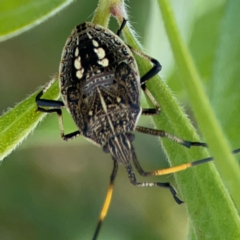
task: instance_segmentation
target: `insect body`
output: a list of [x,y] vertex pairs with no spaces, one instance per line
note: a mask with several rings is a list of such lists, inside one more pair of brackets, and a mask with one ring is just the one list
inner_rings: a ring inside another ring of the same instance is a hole
[[[158,61],[132,48],[124,43],[119,36],[126,23],[125,19],[116,35],[111,31],[93,23],[82,23],[75,28],[68,39],[63,50],[59,71],[59,79],[61,94],[63,101],[57,101],[45,99],[41,99],[42,95],[46,92],[55,80],[51,80],[49,84],[37,95],[36,100],[39,111],[49,113],[58,113],[61,136],[65,141],[82,135],[104,149],[103,151],[112,155],[113,163],[113,168],[110,179],[110,183],[105,201],[93,239],[97,238],[102,222],[108,210],[112,195],[114,179],[117,173],[118,165],[121,164],[125,167],[130,181],[133,185],[141,187],[151,187],[155,186],[168,188],[176,201],[179,204],[183,202],[176,196],[176,192],[172,186],[167,182],[163,183],[159,182],[138,182],[133,171],[130,160],[141,176],[146,176],[161,175],[183,170],[189,167],[213,160],[209,158],[167,169],[150,172],[145,172],[141,167],[137,159],[132,143],[134,139],[134,130],[147,134],[168,138],[186,147],[197,146],[207,147],[205,143],[184,141],[162,130],[150,129],[136,125],[140,115],[152,115],[160,113],[160,108],[156,101],[146,87],[145,83],[162,69]],[[66,107],[70,113],[78,129],[74,133],[65,134],[62,121],[62,107]],[[132,53],[138,54],[152,62],[153,66],[146,74],[140,77],[137,64]],[[140,89],[142,89],[152,102],[156,108],[142,109],[140,105]],[[239,152],[239,149],[233,153]]]
[[140,79],[136,62],[129,47],[117,36],[108,30],[90,23],[83,23],[75,28],[71,35],[68,39],[62,54],[62,58],[59,73],[61,93],[65,104],[72,116],[81,134],[104,148],[104,151],[110,151],[113,157],[121,164],[128,165],[131,158],[131,144],[132,134],[141,111],[139,94],[140,90]]

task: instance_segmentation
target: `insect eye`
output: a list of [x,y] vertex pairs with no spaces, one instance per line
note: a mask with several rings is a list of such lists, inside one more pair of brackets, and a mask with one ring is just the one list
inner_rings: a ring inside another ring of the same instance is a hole
[[131,133],[128,133],[127,136],[130,142],[133,142],[134,138],[135,140],[135,135]]
[[107,143],[104,147],[103,145],[103,151],[106,153],[110,153],[110,151],[108,146]]

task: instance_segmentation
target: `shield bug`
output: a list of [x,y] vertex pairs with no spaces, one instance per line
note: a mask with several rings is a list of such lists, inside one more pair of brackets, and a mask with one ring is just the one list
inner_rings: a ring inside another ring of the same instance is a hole
[[[161,187],[168,188],[178,204],[183,202],[177,197],[175,189],[167,182],[138,182],[133,171],[130,161],[130,159],[141,176],[153,176],[171,173],[183,170],[189,167],[208,162],[212,160],[212,157],[174,167],[167,169],[150,172],[145,172],[139,163],[132,144],[134,137],[133,132],[136,131],[147,134],[168,138],[186,147],[197,146],[207,147],[206,143],[185,141],[164,131],[146,128],[136,125],[140,115],[152,115],[159,114],[160,108],[157,102],[144,84],[161,70],[161,66],[159,62],[143,53],[136,50],[124,43],[120,36],[121,32],[127,21],[124,20],[116,35],[110,30],[89,22],[82,23],[75,28],[67,40],[62,53],[59,71],[59,79],[61,95],[63,101],[58,101],[40,98],[48,90],[55,80],[51,80],[47,86],[36,96],[37,110],[46,113],[58,113],[61,136],[66,141],[82,135],[102,148],[104,152],[112,154],[113,168],[110,179],[110,183],[106,197],[94,235],[92,239],[97,239],[98,234],[109,207],[112,195],[114,180],[116,176],[119,164],[123,165],[127,172],[129,180],[133,185],[141,187]],[[78,129],[77,131],[67,134],[64,133],[61,108],[66,107],[70,113]],[[149,60],[154,65],[151,69],[141,77],[133,53]],[[141,108],[140,103],[140,92],[141,88],[145,93],[156,108]],[[239,149],[233,152],[238,153]]]

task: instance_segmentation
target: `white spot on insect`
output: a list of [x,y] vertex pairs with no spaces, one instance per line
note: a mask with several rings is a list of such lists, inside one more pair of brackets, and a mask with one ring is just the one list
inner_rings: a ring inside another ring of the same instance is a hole
[[98,60],[98,63],[104,67],[108,66],[109,62],[110,61],[106,58],[105,58],[101,60]]
[[93,46],[98,47],[99,45],[99,43],[95,40],[94,39],[92,40]]
[[81,69],[81,64],[80,57],[79,57],[75,59],[74,62],[74,66],[77,70]]
[[105,52],[103,48],[94,48],[94,51],[97,55],[99,59],[103,59],[105,56]]
[[93,111],[89,111],[88,115],[89,113],[89,116],[92,116],[93,115]]
[[79,49],[77,47],[75,50],[75,55],[76,57],[79,56]]
[[87,34],[90,40],[91,39],[93,38],[91,34],[87,32]]
[[118,38],[114,38],[114,40],[115,44],[120,45],[121,44]]
[[116,99],[118,103],[121,102],[121,98],[119,97],[116,98]]
[[102,28],[98,25],[95,25],[94,28],[95,30],[100,31],[101,29]]
[[79,79],[81,79],[83,75],[84,69],[83,68],[79,70],[76,72],[76,77]]

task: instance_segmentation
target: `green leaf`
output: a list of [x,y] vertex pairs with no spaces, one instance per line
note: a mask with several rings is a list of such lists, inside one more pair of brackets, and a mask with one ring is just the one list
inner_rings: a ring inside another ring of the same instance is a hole
[[[206,13],[197,18],[194,23],[192,35],[190,41],[188,45],[191,53],[193,57],[195,63],[198,68],[198,71],[201,77],[201,79],[204,83],[208,91],[208,86],[211,80],[213,71],[213,63],[215,59],[215,52],[218,47],[219,35],[220,37],[221,24],[220,24],[223,17],[225,5],[220,6],[212,9]],[[180,93],[179,96],[180,98],[185,92],[185,88],[181,81],[181,77],[177,68],[168,80],[168,84],[173,91],[174,92]],[[189,103],[187,98],[185,98],[180,100],[185,102],[183,104],[188,106]]]
[[11,0],[13,1],[6,0],[2,0],[0,4],[0,41],[6,40],[21,33],[30,29],[46,20],[50,17],[54,15],[73,1],[71,0],[40,0],[42,1],[36,0]]
[[[43,118],[46,114],[41,113],[36,111],[37,107],[35,99],[36,95],[39,91],[30,96],[26,99],[13,108],[7,111],[4,115],[0,117],[0,161],[4,159],[8,155],[30,134],[30,132],[34,130],[37,125]],[[56,81],[44,96],[51,99],[57,99],[59,96],[58,81]]]
[[[229,197],[226,192],[217,172],[213,164],[205,164],[194,169],[190,169],[180,173],[176,174],[176,179],[184,201],[190,216],[194,231],[192,231],[191,236],[195,233],[197,239],[206,239],[206,235],[208,239],[239,239],[239,222],[236,211]],[[159,77],[156,77],[148,83],[148,87],[162,107],[162,111],[161,115],[154,118],[154,120],[158,129],[163,129],[177,136],[190,140],[198,141],[199,139],[188,119],[179,106],[171,92],[164,82],[161,81]],[[43,115],[35,112],[36,107],[34,99],[36,94],[34,94],[1,117],[0,124],[1,127],[0,132],[4,134],[0,136],[4,149],[0,151],[1,156],[5,155],[19,144],[22,139],[35,127],[38,122],[42,119]],[[168,140],[163,139],[162,143],[172,165],[177,165],[186,162],[202,158],[207,155],[205,149],[187,149]],[[138,48],[137,42],[132,36],[131,32],[126,28],[124,31],[126,39],[131,46]],[[152,66],[143,59],[138,59],[139,67],[142,75]],[[58,95],[57,82],[53,87],[53,93],[50,89],[45,96],[47,98],[56,99]],[[100,19],[101,23],[105,24],[109,19]],[[104,9],[104,13],[109,15],[109,10]],[[98,14],[98,16],[106,16],[104,15]],[[171,16],[168,16],[169,20],[171,20]]]
[[[224,186],[223,182],[212,163],[206,166],[200,166],[192,171],[192,169],[187,172],[176,174],[176,178],[177,182],[186,202],[186,205],[192,224],[197,239],[212,239],[240,239],[239,219],[237,211],[227,191]],[[168,36],[182,79],[185,88],[200,129],[209,146],[211,152],[215,158],[215,162],[220,172],[222,178],[226,181],[233,198],[236,204],[240,203],[238,191],[239,182],[239,169],[234,158],[230,152],[230,149],[213,113],[208,100],[203,90],[198,73],[187,48],[182,41],[175,22],[171,8],[168,1],[160,0],[158,1]],[[179,115],[177,119],[175,115],[175,121],[183,116]],[[170,156],[171,162],[175,162]],[[182,128],[185,126],[181,124]]]
[[240,9],[239,1],[229,1],[226,5],[226,9],[225,16],[222,23],[219,41],[219,44],[217,45],[215,57],[215,63],[213,69],[213,73],[210,96],[211,96],[211,103],[215,110],[217,118],[218,118],[225,132],[232,147],[235,148],[240,146],[240,140],[239,133],[240,123],[239,119],[240,113],[240,96],[239,92],[240,88],[240,80],[239,82],[240,70],[239,66],[240,64],[240,50],[239,46],[240,38],[240,32],[237,27],[236,22],[240,22],[240,17],[239,13]]

